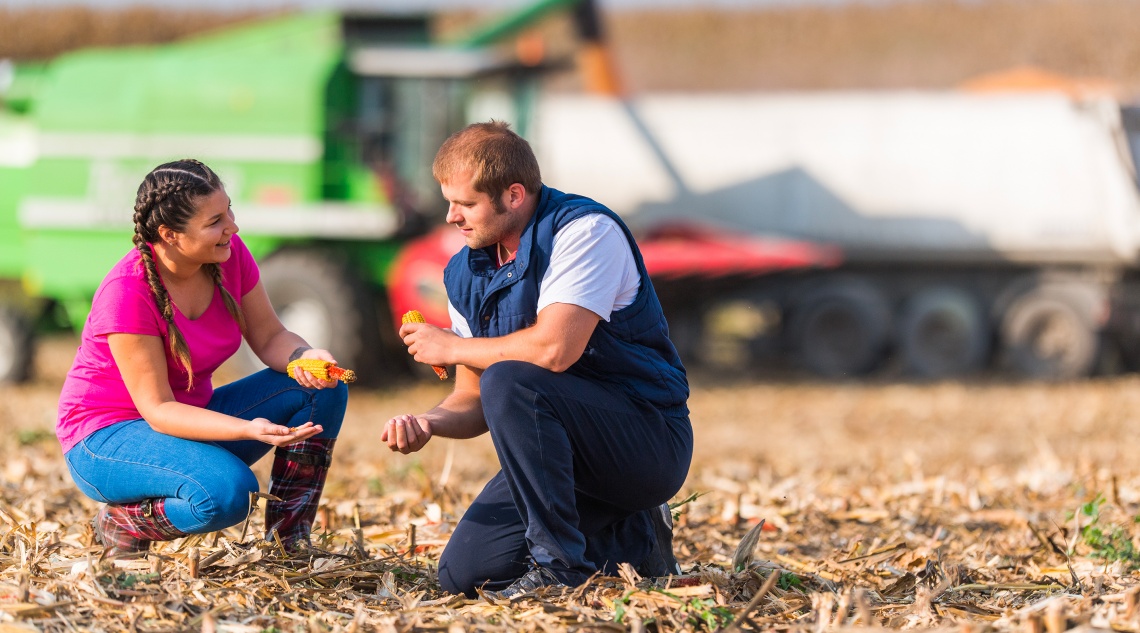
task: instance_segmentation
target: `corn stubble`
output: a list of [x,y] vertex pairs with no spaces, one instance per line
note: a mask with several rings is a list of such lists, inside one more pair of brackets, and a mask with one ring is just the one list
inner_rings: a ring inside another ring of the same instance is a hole
[[[642,579],[629,567],[613,578],[598,577],[576,592],[550,591],[504,604],[447,595],[438,584],[438,560],[457,522],[498,466],[492,447],[464,444],[452,477],[444,479],[441,445],[426,447],[419,467],[410,468],[375,442],[375,420],[438,399],[438,386],[355,393],[315,527],[310,555],[286,558],[275,543],[265,543],[261,510],[229,529],[154,546],[148,558],[111,560],[91,540],[89,520],[97,506],[74,487],[52,434],[32,433],[42,415],[53,413],[69,357],[50,382],[0,387],[0,424],[7,424],[0,447],[0,629],[49,631],[269,630],[288,631],[488,630],[777,631],[864,630],[870,628],[1012,632],[1079,628],[1140,630],[1140,565],[1124,539],[1104,540],[1136,533],[1140,476],[1119,438],[1135,435],[1140,377],[1067,384],[878,385],[754,384],[737,387],[694,385],[693,420],[701,441],[677,508],[674,547],[684,572],[680,578]],[[986,436],[1010,449],[1029,448],[991,461],[979,455]],[[763,453],[749,453],[748,434],[767,447]],[[1050,441],[1054,455],[1033,441]],[[957,444],[941,431],[965,436]]]

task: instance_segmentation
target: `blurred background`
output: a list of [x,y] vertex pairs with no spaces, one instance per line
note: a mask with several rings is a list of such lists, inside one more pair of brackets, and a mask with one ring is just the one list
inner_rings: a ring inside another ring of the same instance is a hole
[[[1066,586],[1078,573],[1085,587],[1078,612],[1116,610],[1139,565],[1140,486],[1132,443],[1140,424],[1140,213],[1136,161],[1140,138],[1140,0],[718,0],[395,0],[368,2],[0,0],[0,515],[12,528],[5,576],[58,550],[83,558],[93,505],[71,483],[54,437],[57,401],[97,284],[131,245],[131,210],[137,184],[157,163],[199,157],[221,174],[269,295],[286,325],[358,372],[323,503],[321,531],[346,544],[363,534],[374,553],[418,544],[432,558],[498,462],[488,436],[459,443],[438,438],[414,456],[392,455],[376,438],[386,419],[431,408],[451,387],[411,361],[395,335],[400,314],[413,308],[446,327],[442,267],[463,242],[443,221],[445,208],[429,166],[442,139],[470,121],[508,120],[536,149],[547,185],[596,198],[622,215],[634,231],[690,376],[695,458],[680,499],[677,550],[683,564],[728,565],[734,545],[760,518],[767,521],[758,555],[803,570],[831,570],[860,588],[896,587],[936,560],[960,580],[1037,582],[1051,572]],[[1040,619],[1008,615],[1038,593],[970,612],[1002,629],[1040,630]],[[259,368],[244,349],[216,378],[222,383]],[[931,617],[929,597],[914,601],[916,617]],[[886,625],[901,626],[894,597]]]
[[[80,329],[100,279],[129,246],[131,200],[141,176],[162,161],[194,155],[219,170],[235,203],[243,237],[261,264],[264,284],[287,325],[369,377],[416,375],[394,334],[399,313],[416,307],[436,324],[447,325],[441,269],[461,243],[442,221],[445,210],[429,167],[438,144],[467,121],[505,119],[534,144],[547,185],[596,198],[621,214],[635,231],[682,356],[693,373],[727,380],[769,375],[928,380],[992,375],[1058,380],[1133,371],[1140,360],[1140,210],[1135,163],[1140,114],[1132,105],[1140,85],[1140,4],[1131,0],[691,1],[555,0],[392,2],[200,2],[38,2],[0,2],[0,361],[0,381],[27,381],[35,368],[36,340]],[[259,367],[245,351],[230,368],[236,376]]]

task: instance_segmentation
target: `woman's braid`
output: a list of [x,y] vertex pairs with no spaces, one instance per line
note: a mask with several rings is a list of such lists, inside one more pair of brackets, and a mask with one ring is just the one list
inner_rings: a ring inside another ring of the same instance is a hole
[[[188,159],[161,165],[146,176],[137,193],[134,214],[135,231],[132,240],[143,264],[148,283],[160,312],[167,325],[170,351],[187,373],[187,392],[193,388],[193,373],[188,345],[174,321],[174,305],[160,277],[151,244],[160,239],[158,232],[160,225],[178,231],[182,231],[196,210],[192,200],[208,195],[222,185],[215,174],[199,161]],[[234,299],[221,285],[222,274],[219,266],[213,263],[208,271],[216,284],[221,288],[227,307],[244,332],[244,321]]]
[[227,309],[239,327],[244,336],[246,332],[246,325],[244,317],[240,307],[232,295],[223,285],[224,277],[221,267],[215,263],[206,265],[206,269],[211,275],[215,285],[219,290],[226,305]]

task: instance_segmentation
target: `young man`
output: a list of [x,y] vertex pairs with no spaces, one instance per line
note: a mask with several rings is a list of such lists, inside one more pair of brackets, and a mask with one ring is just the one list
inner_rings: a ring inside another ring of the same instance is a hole
[[439,150],[432,167],[449,207],[446,220],[463,234],[467,246],[451,259],[444,276],[452,320],[451,331],[424,324],[404,324],[399,331],[416,361],[438,366],[457,365],[455,390],[429,412],[389,419],[381,437],[394,452],[419,451],[434,435],[465,439],[490,431],[502,470],[487,484],[457,526],[441,558],[438,577],[444,590],[475,596],[478,587],[507,600],[545,586],[577,586],[597,572],[614,574],[618,563],[628,562],[646,577],[681,572],[672,553],[671,520],[667,503],[687,477],[692,451],[687,379],[635,242],[620,218],[595,201],[544,186],[530,145],[501,122],[475,123],[450,137]]

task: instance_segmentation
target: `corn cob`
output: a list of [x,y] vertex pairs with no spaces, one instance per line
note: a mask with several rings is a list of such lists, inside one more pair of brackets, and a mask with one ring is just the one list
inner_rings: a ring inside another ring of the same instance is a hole
[[[405,313],[402,317],[402,324],[413,323],[424,323],[426,322],[422,314],[417,310],[412,310]],[[432,367],[440,380],[448,380],[448,373],[445,367],[432,365]]]
[[289,363],[287,367],[287,373],[291,376],[295,376],[294,371],[298,367],[307,371],[315,377],[322,380],[340,380],[346,383],[353,383],[356,379],[356,375],[353,370],[341,368],[326,361],[318,359],[297,359]]

